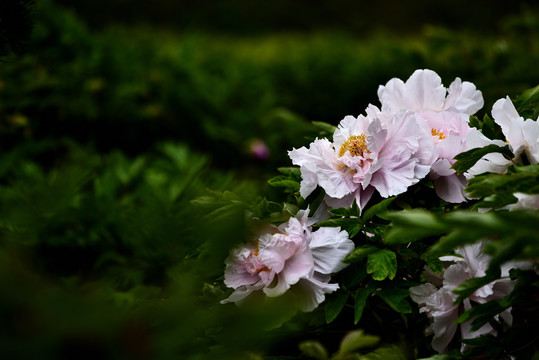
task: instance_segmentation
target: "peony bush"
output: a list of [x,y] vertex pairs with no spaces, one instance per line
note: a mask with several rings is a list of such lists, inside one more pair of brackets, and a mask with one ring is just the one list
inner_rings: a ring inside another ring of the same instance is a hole
[[[255,230],[231,252],[225,262],[224,283],[229,289],[220,303],[235,303],[241,308],[263,307],[281,297],[286,297],[288,308],[312,314],[305,331],[323,335],[317,339],[301,338],[298,345],[305,358],[328,359],[333,345],[324,343],[324,334],[339,329],[342,340],[332,359],[393,359],[530,358],[538,355],[537,316],[539,241],[539,185],[539,87],[527,91],[512,101],[509,97],[496,100],[490,114],[481,119],[475,116],[484,106],[482,92],[472,83],[457,78],[446,87],[433,70],[417,70],[405,81],[394,78],[378,88],[379,105],[371,104],[358,116],[345,116],[336,127],[318,121],[319,135],[307,145],[287,152],[294,167],[279,168],[281,175],[269,180],[270,185],[283,191],[275,200],[264,198],[246,206],[247,220]],[[297,321],[297,316],[285,317],[272,326],[283,329]]]

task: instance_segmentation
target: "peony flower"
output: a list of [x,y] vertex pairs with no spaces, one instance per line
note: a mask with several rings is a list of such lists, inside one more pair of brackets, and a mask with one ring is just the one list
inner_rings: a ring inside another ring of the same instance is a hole
[[338,285],[329,283],[332,274],[341,270],[346,266],[342,261],[354,248],[354,243],[350,240],[346,231],[342,231],[338,228],[321,228],[316,231],[311,230],[312,220],[308,218],[309,211],[300,211],[296,217],[278,227],[259,236],[255,243],[235,248],[225,262],[226,266],[224,283],[235,291],[221,303],[235,302],[239,303],[253,292],[261,292],[270,297],[277,297],[290,290],[296,294],[300,311],[311,311],[324,301],[326,293],[330,293],[338,289]]
[[[519,115],[516,109],[510,99],[507,97],[498,100],[493,106],[492,111],[492,116],[495,122],[500,126],[505,137],[515,157],[512,161],[507,159],[498,153],[487,154],[482,158],[471,168],[465,174],[468,179],[485,172],[500,173],[504,173],[509,165],[514,162],[521,162],[524,155],[530,164],[535,164],[539,162],[539,122],[529,119],[525,119]],[[474,131],[468,135],[468,146],[471,148],[482,147],[491,144],[502,146],[507,145],[503,141],[497,140],[490,140],[478,131]]]
[[294,164],[300,166],[302,177],[300,192],[301,196],[306,197],[318,186],[322,187],[327,194],[326,201],[330,207],[349,207],[355,200],[361,210],[376,190],[384,198],[405,192],[408,187],[416,183],[428,173],[436,155],[428,134],[418,125],[413,115],[408,112],[387,116],[374,107],[370,107],[368,111],[370,115],[357,117],[347,116],[341,121],[333,136],[333,143],[326,139],[317,139],[307,148],[294,149],[288,153]]
[[[530,268],[531,264],[527,262],[513,262],[504,264],[501,268],[501,274],[502,278],[484,286],[478,289],[460,304],[453,304],[458,296],[451,291],[468,279],[484,276],[489,264],[490,257],[483,253],[484,243],[480,242],[459,248],[455,251],[460,256],[446,256],[439,259],[450,264],[445,270],[440,284],[438,280],[410,288],[412,300],[420,305],[420,312],[425,312],[432,322],[426,331],[427,336],[433,334],[432,347],[441,354],[446,351],[459,326],[455,321],[463,312],[469,309],[475,304],[482,304],[489,301],[502,298],[510,293],[515,285],[514,281],[509,279],[509,270],[513,268]],[[475,338],[485,334],[497,335],[495,330],[489,323],[485,324],[479,329],[473,332],[471,330],[471,320],[460,324],[460,334],[463,339]],[[512,326],[512,317],[509,308],[498,315],[507,325]],[[434,278],[427,270],[425,278]]]
[[458,203],[466,200],[463,194],[466,183],[466,177],[457,174],[451,167],[455,161],[454,157],[458,154],[467,150],[466,136],[471,129],[468,123],[469,117],[480,109],[484,104],[481,92],[476,89],[475,85],[469,82],[462,82],[458,77],[453,81],[447,90],[442,84],[441,78],[432,70],[416,70],[406,82],[396,78],[391,79],[385,86],[379,86],[378,95],[384,112],[396,113],[405,110],[413,111],[422,126],[431,134],[431,138],[438,151],[438,157],[431,169],[430,177],[433,181],[436,192],[441,198],[449,202]]

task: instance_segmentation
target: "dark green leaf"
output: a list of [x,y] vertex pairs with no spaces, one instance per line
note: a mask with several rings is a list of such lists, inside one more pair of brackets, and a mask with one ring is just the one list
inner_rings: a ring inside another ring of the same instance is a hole
[[370,245],[362,245],[355,248],[343,261],[343,262],[348,263],[354,263],[366,257],[371,254],[376,252],[380,250],[378,247]]
[[300,188],[300,183],[285,176],[277,176],[269,180],[268,179],[268,184],[274,187],[279,187],[284,188],[286,192],[295,192],[299,190]]
[[301,178],[301,171],[299,167],[280,167],[276,169],[281,173],[287,176],[289,176],[297,178]]
[[341,290],[328,296],[326,300],[325,311],[325,315],[326,323],[330,323],[335,320],[342,310],[348,298],[349,294],[347,291],[343,291]]
[[357,290],[355,297],[355,306],[354,304],[355,311],[354,320],[354,324],[357,324],[360,320],[362,316],[366,303],[366,301],[370,293],[370,290],[365,288],[361,288]]
[[519,115],[527,119],[537,120],[539,113],[539,85],[531,89],[525,91],[516,99],[514,103],[516,108]]
[[380,281],[388,278],[392,280],[395,277],[397,269],[397,261],[396,254],[392,251],[388,249],[383,249],[368,255],[367,266],[367,273],[372,274],[373,279]]
[[357,218],[339,218],[335,219],[331,219],[320,222],[316,224],[315,225],[319,227],[344,227],[358,225],[360,220]]
[[375,292],[378,296],[384,300],[392,309],[400,313],[411,313],[412,310],[410,305],[406,299],[409,295],[409,290],[402,289],[396,288],[385,288]]
[[363,223],[367,222],[370,219],[380,213],[384,212],[387,208],[396,198],[397,197],[392,197],[383,200],[367,209],[362,217],[362,219]]
[[452,169],[456,170],[457,174],[462,174],[468,170],[472,167],[485,155],[492,153],[501,153],[511,159],[514,157],[508,146],[500,147],[496,145],[492,144],[484,147],[478,148],[474,148],[465,152],[459,154],[454,157],[457,161],[452,165]]

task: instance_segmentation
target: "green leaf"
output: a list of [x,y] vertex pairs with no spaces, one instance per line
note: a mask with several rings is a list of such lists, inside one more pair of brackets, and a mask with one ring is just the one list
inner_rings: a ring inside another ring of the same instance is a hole
[[441,261],[438,257],[429,256],[429,255],[430,254],[426,253],[421,256],[421,259],[425,261],[427,265],[434,273],[438,273],[439,274],[443,273],[444,269],[443,265]]
[[315,225],[315,226],[320,227],[346,227],[351,226],[358,225],[360,221],[360,219],[356,218],[338,218],[336,219],[331,219],[320,222],[316,224]]
[[501,130],[500,126],[493,121],[494,120],[487,115],[489,114],[485,114],[483,118],[482,132],[483,134],[484,135],[490,139],[496,139],[505,140],[503,132]]
[[338,354],[344,354],[352,352],[356,350],[368,347],[372,347],[378,344],[381,339],[377,336],[369,335],[365,335],[363,330],[355,330],[348,333],[346,335],[342,340],[340,344],[339,350]]
[[536,120],[539,115],[539,85],[531,89],[525,91],[514,101],[515,107],[520,116],[524,117],[526,119],[531,119]]
[[337,127],[328,123],[324,122],[317,121],[313,121],[312,124],[324,133],[325,133],[328,135],[332,135],[335,131],[337,128]]
[[366,222],[373,217],[385,211],[390,204],[396,199],[396,197],[392,197],[383,200],[367,209],[362,217],[362,222],[364,223]]
[[329,213],[335,216],[348,216],[349,214],[349,212],[347,208],[337,208],[335,209],[331,209],[330,208]]
[[349,294],[347,291],[338,291],[330,295],[326,298],[325,315],[326,323],[330,323],[335,320],[342,310],[348,298]]
[[472,115],[469,119],[469,124],[470,126],[475,128],[479,130],[481,130],[482,126],[482,123],[477,116]]
[[300,179],[301,177],[301,171],[299,167],[280,167],[276,169],[283,174],[290,177],[294,177]]
[[477,176],[471,179],[465,191],[472,197],[480,198],[492,195],[502,196],[511,199],[512,195],[517,192],[521,192],[529,194],[539,194],[539,165],[531,165],[527,166],[510,166],[507,174],[488,174]]
[[326,349],[320,342],[316,341],[308,340],[310,341],[305,341],[299,344],[299,348],[305,355],[318,360],[328,360],[328,353]]
[[369,289],[363,288],[359,288],[356,293],[355,296],[355,306],[354,304],[355,311],[354,320],[354,324],[357,324],[360,320],[362,316],[366,303],[366,301],[370,293],[371,293]]
[[286,192],[295,192],[299,190],[300,188],[300,183],[285,176],[277,176],[269,180],[268,179],[268,184],[274,187],[279,187],[284,188]]
[[395,345],[390,345],[388,346],[380,347],[374,351],[360,357],[361,360],[408,360],[407,352],[405,348]]
[[383,249],[368,255],[367,266],[367,273],[372,274],[373,279],[380,281],[388,278],[391,280],[395,277],[397,269],[397,261],[396,254],[392,251],[388,249]]
[[452,169],[456,170],[457,174],[462,174],[468,170],[472,167],[484,156],[490,153],[501,153],[511,159],[515,156],[513,154],[508,146],[500,147],[496,145],[492,144],[484,147],[478,148],[474,148],[467,151],[459,154],[454,157],[457,161],[452,165]]
[[389,216],[393,222],[394,228],[389,231],[384,238],[384,242],[388,244],[395,244],[406,243],[419,240],[431,236],[440,235],[448,230],[448,226],[438,219],[436,215],[424,209],[414,209],[396,212],[392,212]]
[[412,310],[410,304],[405,300],[409,295],[409,290],[402,289],[396,288],[386,288],[375,292],[378,296],[384,300],[391,308],[400,313],[411,313]]
[[370,245],[362,245],[357,247],[342,261],[348,264],[357,262],[371,254],[372,254],[380,250],[378,247]]

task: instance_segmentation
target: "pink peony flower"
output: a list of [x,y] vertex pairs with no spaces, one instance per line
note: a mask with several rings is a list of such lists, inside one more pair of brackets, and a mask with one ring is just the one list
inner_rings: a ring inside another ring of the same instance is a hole
[[355,200],[361,210],[376,190],[384,198],[405,192],[408,187],[416,183],[428,173],[436,155],[434,147],[426,131],[418,125],[413,115],[408,112],[387,116],[371,105],[366,116],[346,116],[340,123],[333,136],[333,143],[326,139],[317,139],[307,148],[294,149],[288,153],[294,164],[300,166],[302,177],[300,192],[301,196],[306,197],[318,186],[322,187],[327,194],[326,201],[330,207],[349,207]]
[[326,293],[330,293],[338,289],[338,285],[329,283],[332,274],[341,270],[346,266],[342,261],[354,248],[354,243],[350,240],[346,231],[342,231],[338,228],[321,228],[313,232],[311,228],[312,220],[308,218],[309,211],[300,211],[296,217],[274,229],[261,235],[254,243],[236,248],[226,260],[225,278],[224,283],[235,291],[221,303],[240,302],[253,292],[262,292],[269,297],[276,297],[282,295],[289,290],[294,292],[298,301],[299,309],[303,311],[311,311],[324,301]]
[[[420,305],[420,312],[425,312],[432,322],[426,331],[427,336],[433,334],[432,347],[441,354],[446,351],[459,326],[455,321],[463,312],[471,308],[474,303],[482,304],[495,299],[499,299],[509,294],[516,283],[509,279],[509,270],[513,268],[530,268],[531,264],[527,262],[513,262],[504,264],[501,268],[501,274],[502,278],[480,288],[460,304],[454,305],[457,295],[452,292],[455,288],[470,278],[481,277],[485,275],[490,259],[483,251],[484,243],[480,242],[459,248],[454,252],[463,257],[453,256],[446,256],[439,259],[450,264],[445,270],[440,284],[438,278],[434,283],[429,282],[415,287],[410,288],[412,300]],[[495,330],[488,322],[476,331],[471,332],[471,320],[460,325],[460,334],[463,339],[468,339],[478,337],[484,334],[490,334],[497,335]],[[512,326],[512,318],[510,308],[498,315],[507,325]],[[427,271],[425,277],[434,278]]]
[[427,130],[431,134],[431,138],[438,151],[438,156],[430,172],[430,177],[433,181],[436,192],[443,199],[449,202],[458,203],[466,200],[463,194],[466,183],[465,177],[457,174],[451,167],[455,161],[453,157],[462,152],[468,150],[466,142],[466,136],[471,129],[468,124],[469,117],[480,109],[484,104],[481,92],[476,89],[475,85],[469,82],[462,82],[458,77],[453,81],[447,90],[442,84],[441,78],[432,70],[416,70],[406,82],[396,78],[391,79],[385,86],[379,86],[378,93],[383,112],[395,113],[405,110],[411,111],[417,116],[418,120]]
[[[498,99],[493,106],[492,111],[492,115],[494,120],[501,128],[506,140],[515,156],[513,160],[518,162],[522,160],[523,154],[529,163],[536,164],[539,162],[539,123],[531,119],[525,119],[519,115],[509,97]],[[471,178],[477,175],[485,172],[498,173],[504,173],[512,161],[507,159],[502,155],[498,153],[486,154],[482,159],[481,159],[471,168],[465,174],[467,178]],[[468,148],[482,147],[491,144],[502,146],[507,145],[503,141],[497,140],[490,140],[478,131],[473,131],[468,136]]]

